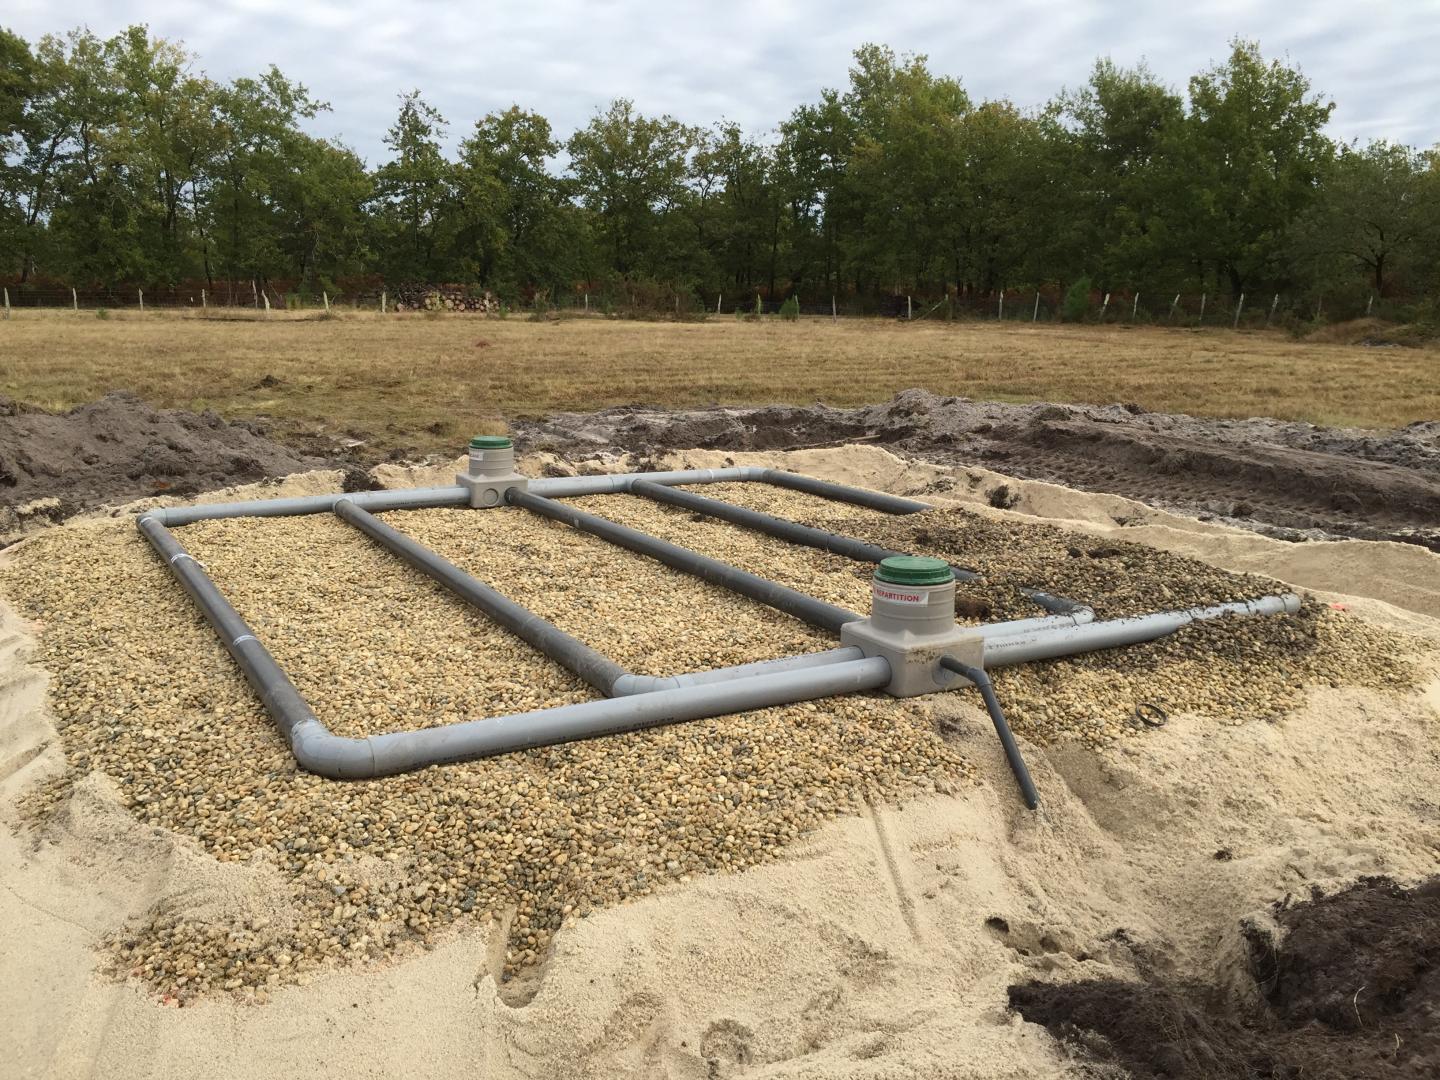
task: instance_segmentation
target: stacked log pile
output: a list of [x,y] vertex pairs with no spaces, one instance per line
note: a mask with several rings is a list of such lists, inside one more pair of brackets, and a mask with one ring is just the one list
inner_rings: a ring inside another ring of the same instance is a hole
[[475,292],[471,288],[460,285],[435,285],[414,284],[398,286],[392,294],[395,311],[450,311],[488,313],[499,312],[499,301],[489,292]]

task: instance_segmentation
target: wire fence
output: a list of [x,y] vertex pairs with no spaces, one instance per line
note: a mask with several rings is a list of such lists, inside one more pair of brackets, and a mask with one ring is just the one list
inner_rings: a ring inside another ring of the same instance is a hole
[[1057,287],[982,292],[965,290],[938,295],[900,294],[873,296],[795,294],[786,298],[768,298],[752,292],[702,294],[651,285],[584,288],[559,293],[541,292],[504,301],[475,286],[367,286],[334,293],[285,288],[286,283],[244,282],[165,286],[72,286],[49,283],[11,283],[3,287],[5,309],[137,310],[189,310],[197,312],[360,311],[555,315],[559,314],[644,318],[754,317],[793,314],[809,317],[876,318],[916,322],[960,320],[1047,323],[1067,321],[1108,324],[1266,328],[1344,321],[1370,316],[1401,322],[1434,316],[1435,302],[1383,298],[1360,290],[1313,293],[1216,294],[1207,292],[1093,292],[1080,304]]

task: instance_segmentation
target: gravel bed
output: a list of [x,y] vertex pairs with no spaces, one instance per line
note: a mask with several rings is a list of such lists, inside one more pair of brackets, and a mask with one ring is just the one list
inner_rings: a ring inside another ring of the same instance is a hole
[[[51,530],[13,552],[0,570],[0,590],[36,624],[70,770],[27,800],[36,821],[62,806],[71,785],[92,770],[108,775],[137,819],[187,836],[220,861],[258,860],[279,870],[294,894],[285,914],[248,919],[163,910],[107,944],[116,968],[182,1000],[220,990],[264,1000],[276,984],[303,981],[327,965],[378,962],[458,921],[498,919],[507,926],[506,975],[534,967],[566,921],[699,873],[737,870],[777,856],[792,838],[867,799],[896,800],[916,791],[951,790],[971,776],[962,745],[945,733],[955,698],[901,701],[861,694],[361,782],[339,783],[303,774],[198,612],[129,522]],[[332,516],[200,523],[177,531],[335,732],[355,736],[589,699],[594,692]],[[523,511],[428,510],[385,515],[390,522],[637,672],[660,675],[830,648],[833,640],[793,619]],[[1414,682],[1406,640],[1314,606],[1296,619],[1222,620],[1131,650],[1001,671],[995,681],[1019,731],[1037,743],[1074,738],[1103,748],[1142,734],[1129,719],[1138,700],[1231,723],[1278,716],[1297,704],[1304,684],[1355,682],[1400,689]],[[1000,524],[957,509],[898,519],[756,484],[704,489],[706,493],[904,549],[941,555],[983,569],[992,581],[971,592],[1005,618],[1036,613],[1014,588],[1033,583],[1093,603],[1102,616],[1258,595],[1275,586],[1146,548],[1105,543],[1041,525]],[[584,500],[584,506],[859,611],[867,610],[869,568],[640,499],[608,495]]]

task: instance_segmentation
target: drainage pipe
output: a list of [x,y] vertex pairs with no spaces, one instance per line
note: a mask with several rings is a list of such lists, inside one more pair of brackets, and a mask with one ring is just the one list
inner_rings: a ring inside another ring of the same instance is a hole
[[[317,729],[327,734],[292,683],[234,608],[192,556],[180,545],[152,512],[140,516],[138,527],[197,605],[293,749]],[[366,775],[365,770],[373,767],[373,759],[365,747],[337,748],[329,767],[336,771],[326,775]]]
[[[874,657],[801,670],[756,676],[715,684],[691,686],[431,728],[373,736],[365,741],[373,757],[373,775],[386,775],[428,765],[459,761],[623,732],[880,688],[892,678],[888,661]],[[323,774],[327,764],[323,753],[301,763]]]
[[847,646],[826,651],[666,677],[626,674],[616,681],[609,692],[612,696],[625,696],[683,687],[718,683],[761,675],[801,670],[860,659],[865,655],[859,647]]
[[662,485],[690,485],[723,482],[764,482],[834,500],[862,506],[893,514],[909,514],[932,509],[928,504],[887,494],[768,468],[740,466],[727,468],[536,479],[530,482],[529,491],[547,498],[567,498],[598,494],[624,493],[636,479]]
[[528,486],[529,490],[538,495],[549,498],[567,498],[603,494],[625,493],[633,479],[640,478],[659,484],[684,484],[689,485],[728,482],[756,482],[764,479],[765,468],[742,466],[711,469],[680,470],[573,477],[551,477],[532,479]]
[[[851,537],[816,528],[681,489],[661,485],[637,475],[630,480],[629,490],[644,497],[726,521],[794,543],[821,549],[860,561],[878,563],[886,558],[906,554]],[[1056,616],[1056,621],[1037,625],[1068,625],[1093,620],[1093,612],[1084,604],[1027,587],[1019,590],[1022,594]],[[971,569],[950,564],[956,581],[984,581],[983,575]]]
[[1247,616],[1293,614],[1301,608],[1300,598],[1292,593],[1206,607],[1172,611],[1073,626],[1039,630],[989,638],[985,641],[984,667],[991,668],[1053,658],[1150,641],[1170,634],[1192,622],[1220,618],[1228,615]]
[[845,623],[861,620],[861,616],[720,561],[631,528],[518,488],[506,492],[507,501],[663,563],[674,568],[758,601],[817,627],[836,633]]
[[360,530],[420,571],[553,660],[562,665],[599,691],[608,695],[619,680],[630,676],[625,668],[462,570],[433,551],[357,506],[350,496],[335,503],[334,514]]
[[445,487],[390,490],[349,493],[333,493],[320,495],[160,508],[148,511],[144,515],[169,528],[204,520],[245,517],[295,516],[331,512],[339,501],[346,500],[359,507],[376,512],[396,510],[457,506],[468,506],[469,495],[465,487]]
[[838,501],[850,503],[892,514],[902,515],[926,511],[932,509],[929,504],[883,493],[822,480],[798,474],[775,469],[765,469],[761,478],[766,483]]
[[1087,607],[1081,607],[1071,614],[1036,617],[981,625],[973,628],[983,638],[1002,638],[1024,633],[1079,626],[1094,622],[1094,611]]
[[1038,792],[1001,707],[988,674],[981,668],[972,667],[950,657],[943,657],[940,662],[941,666],[969,680],[979,691],[1002,745],[1007,760],[1019,786],[1027,808],[1034,810],[1039,806]]
[[[831,532],[680,489],[660,485],[638,478],[631,481],[629,491],[647,498],[725,521],[797,544],[827,551],[863,562],[878,563],[886,558],[905,554],[847,536]],[[980,580],[980,575],[968,569],[951,566],[956,580],[969,581]]]

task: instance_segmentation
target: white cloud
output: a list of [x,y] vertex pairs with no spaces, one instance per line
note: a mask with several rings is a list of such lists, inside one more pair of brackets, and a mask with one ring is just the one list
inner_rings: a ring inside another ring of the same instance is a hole
[[1202,6],[1140,0],[1121,6],[1097,0],[1015,0],[906,10],[847,0],[837,3],[643,4],[628,0],[510,5],[364,0],[211,0],[203,4],[89,0],[68,4],[10,0],[2,23],[31,39],[84,23],[105,36],[132,22],[147,22],[155,33],[187,43],[211,77],[226,79],[259,72],[272,62],[334,107],[311,126],[319,133],[340,136],[373,162],[383,157],[382,136],[393,118],[398,93],[416,87],[451,121],[451,140],[459,141],[478,117],[514,103],[542,112],[562,138],[615,96],[631,97],[646,112],[667,112],[694,124],[729,118],[759,134],[826,86],[843,86],[852,49],[868,40],[930,55],[933,70],[960,77],[974,97],[1008,97],[1021,106],[1040,105],[1065,85],[1079,85],[1101,54],[1128,65],[1144,57],[1161,77],[1181,89],[1190,75],[1225,56],[1231,36],[1258,37],[1266,53],[1301,64],[1316,90],[1337,103],[1331,132],[1340,139],[1386,137],[1428,147],[1440,141],[1440,5],[1431,0],[1401,0],[1369,5],[1327,0],[1285,6],[1256,0],[1212,0]]

